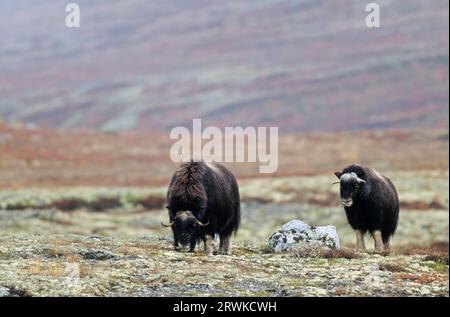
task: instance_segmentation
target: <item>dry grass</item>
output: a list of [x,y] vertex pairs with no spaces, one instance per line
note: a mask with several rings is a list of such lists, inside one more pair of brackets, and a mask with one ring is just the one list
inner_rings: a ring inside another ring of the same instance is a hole
[[335,259],[360,259],[361,255],[350,249],[345,248],[339,249],[332,249],[310,248],[304,248],[297,250],[292,254],[296,257],[303,258],[314,258]]
[[435,197],[432,201],[428,202],[422,201],[401,201],[400,204],[400,208],[403,209],[424,210],[442,209],[446,209],[447,208],[445,204],[438,199],[440,198]]
[[358,259],[362,257],[351,249],[335,249],[337,250],[333,250],[325,251],[322,256],[324,258],[332,259],[335,258],[354,259]]
[[52,277],[56,278],[61,277],[65,275],[66,264],[62,263],[45,263],[40,261],[36,261],[30,263],[25,267],[24,272],[30,275],[43,275]]
[[402,265],[395,263],[380,263],[379,265],[379,269],[383,271],[396,272],[403,272],[406,270]]
[[400,273],[395,276],[396,280],[399,281],[412,281],[421,284],[430,284],[436,282],[442,282],[446,280],[448,281],[448,275],[447,277],[443,277],[440,275],[433,273],[414,274],[404,273]]
[[423,247],[411,246],[398,249],[394,251],[395,254],[404,255],[425,255],[425,259],[431,261],[447,265],[449,265],[449,246],[448,242],[434,242],[428,247]]
[[273,202],[273,200],[269,198],[259,197],[242,197],[241,200],[241,202],[248,203],[252,203],[267,204]]

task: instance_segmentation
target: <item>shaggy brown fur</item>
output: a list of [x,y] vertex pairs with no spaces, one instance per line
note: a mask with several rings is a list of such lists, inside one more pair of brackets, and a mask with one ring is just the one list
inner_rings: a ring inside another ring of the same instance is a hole
[[173,177],[173,181],[170,186],[171,190],[169,193],[168,201],[173,199],[186,202],[199,200],[207,202],[207,196],[205,190],[202,185],[201,179],[202,175],[201,171],[199,169],[199,164],[188,163],[184,163],[178,168]]
[[205,241],[205,252],[211,253],[210,241],[218,234],[221,242],[220,252],[229,254],[231,247],[231,235],[238,230],[240,222],[240,199],[237,181],[231,172],[222,165],[202,162],[189,162],[181,165],[174,174],[167,193],[167,201],[170,221],[174,237],[174,244],[177,249],[179,242],[183,245],[190,244],[190,250],[193,251],[197,242],[201,240]]

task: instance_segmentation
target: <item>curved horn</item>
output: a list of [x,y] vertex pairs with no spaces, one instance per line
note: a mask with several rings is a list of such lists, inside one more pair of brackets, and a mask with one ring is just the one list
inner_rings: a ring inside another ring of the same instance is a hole
[[209,220],[206,224],[201,222],[200,222],[197,218],[196,220],[197,224],[203,227],[209,225]]
[[162,221],[161,224],[162,226],[167,227],[173,227],[171,226],[175,223],[173,221],[169,224],[164,224]]
[[358,177],[356,179],[358,183],[366,183],[366,181]]

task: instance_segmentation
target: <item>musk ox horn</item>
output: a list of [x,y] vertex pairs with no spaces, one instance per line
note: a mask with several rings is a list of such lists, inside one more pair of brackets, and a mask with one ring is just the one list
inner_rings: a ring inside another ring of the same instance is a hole
[[366,183],[366,181],[358,177],[356,179],[358,183]]
[[162,226],[167,227],[173,227],[171,226],[175,223],[173,221],[169,224],[164,224],[162,221],[161,224]]
[[209,225],[209,220],[206,224],[201,222],[200,222],[197,218],[196,220],[197,224],[203,227]]

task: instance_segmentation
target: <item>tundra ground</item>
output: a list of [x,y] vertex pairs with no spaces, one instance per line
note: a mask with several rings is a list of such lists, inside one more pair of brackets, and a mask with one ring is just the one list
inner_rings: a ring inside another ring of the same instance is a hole
[[77,235],[22,235],[14,237],[3,236],[0,240],[0,295],[7,296],[448,296],[448,255],[432,257],[424,254],[397,254],[386,256],[367,253],[357,254],[350,251],[327,258],[312,258],[291,254],[268,254],[264,244],[238,242],[231,257],[216,255],[208,257],[199,251],[195,253],[177,252],[172,249],[170,237],[151,237],[119,238]]
[[[242,203],[242,226],[234,240],[233,256],[204,256],[199,245],[196,253],[175,252],[171,245],[170,231],[160,226],[160,220],[167,220],[167,213],[164,209],[164,188],[131,188],[101,189],[97,188],[45,189],[0,192],[3,210],[0,211],[0,296],[221,296],[448,296],[448,247],[449,225],[448,198],[448,172],[425,172],[419,173],[399,172],[392,175],[403,202],[398,230],[392,241],[393,251],[390,255],[374,255],[372,240],[367,236],[368,253],[356,253],[352,251],[354,237],[339,203],[338,188],[331,186],[332,176],[289,177],[270,180],[258,179],[241,181]],[[336,253],[316,255],[304,254],[273,254],[267,248],[268,237],[284,223],[293,219],[300,219],[314,225],[336,225],[344,250]]]

